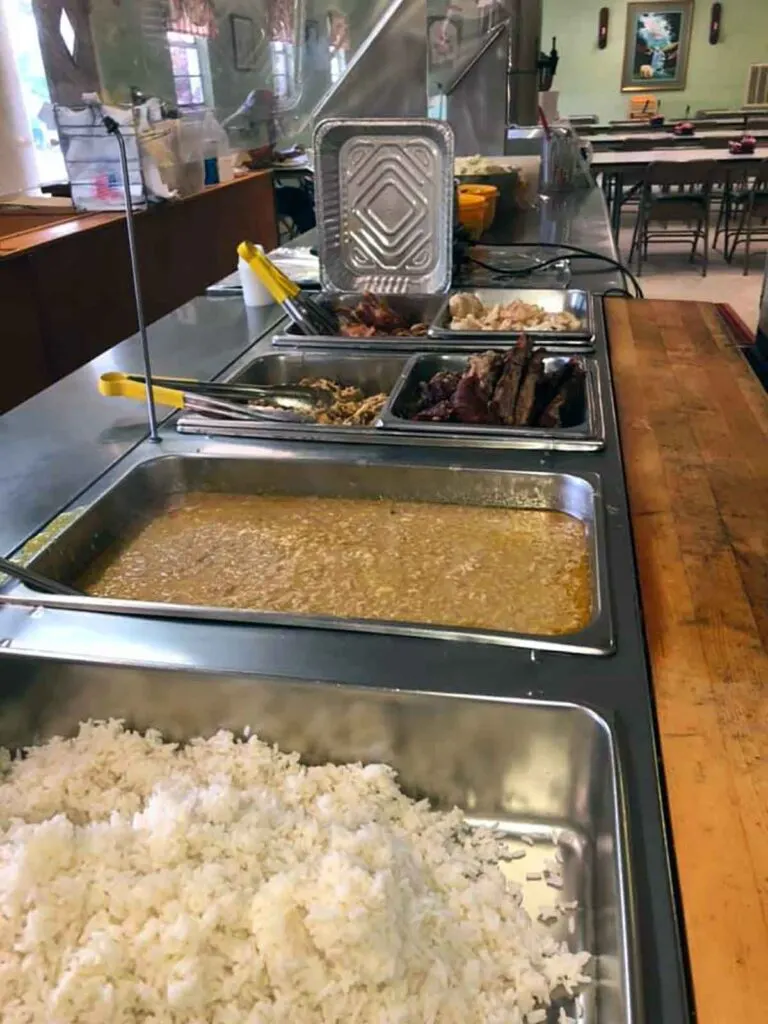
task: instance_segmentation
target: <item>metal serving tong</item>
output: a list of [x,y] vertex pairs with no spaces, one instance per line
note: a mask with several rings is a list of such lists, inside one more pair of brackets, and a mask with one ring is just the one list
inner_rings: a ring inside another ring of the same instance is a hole
[[[306,387],[243,385],[213,383],[167,377],[152,378],[152,388],[155,401],[160,404],[219,419],[270,421],[312,421],[316,410],[328,404],[333,397],[323,389]],[[126,397],[145,401],[147,383],[145,377],[116,372],[102,374],[99,383],[100,394],[112,397]]]
[[305,335],[338,335],[341,326],[334,312],[322,306],[304,292],[274,264],[252,243],[245,241],[238,246],[238,254],[251,268],[263,283],[277,303],[281,305],[287,314]]
[[59,582],[4,557],[0,557],[0,572],[23,583],[32,588],[50,594],[68,596],[82,596],[82,592],[65,584]]

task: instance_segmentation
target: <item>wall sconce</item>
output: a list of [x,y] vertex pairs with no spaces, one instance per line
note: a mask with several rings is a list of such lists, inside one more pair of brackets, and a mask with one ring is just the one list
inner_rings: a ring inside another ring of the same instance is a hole
[[598,48],[603,50],[607,47],[610,12],[608,7],[602,7],[599,13]]
[[722,3],[718,2],[712,4],[709,37],[709,41],[711,45],[716,45],[720,40],[722,12]]

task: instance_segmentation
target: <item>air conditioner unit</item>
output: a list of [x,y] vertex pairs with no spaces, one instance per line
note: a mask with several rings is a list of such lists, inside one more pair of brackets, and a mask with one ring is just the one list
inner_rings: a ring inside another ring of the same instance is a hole
[[752,64],[749,69],[744,107],[749,108],[757,108],[768,107],[768,64]]

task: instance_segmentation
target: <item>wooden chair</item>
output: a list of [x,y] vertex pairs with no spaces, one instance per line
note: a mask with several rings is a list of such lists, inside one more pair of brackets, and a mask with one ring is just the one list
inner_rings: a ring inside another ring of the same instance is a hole
[[[690,261],[694,260],[699,241],[703,239],[703,262],[702,277],[707,275],[709,256],[709,227],[713,184],[717,173],[717,163],[713,160],[699,160],[691,162],[657,161],[649,164],[643,179],[638,210],[628,262],[637,254],[637,274],[642,275],[642,262],[648,258],[649,242],[654,241],[667,243],[692,238]],[[675,224],[674,228],[652,229],[652,223]]]
[[744,276],[749,275],[752,240],[768,241],[768,158],[759,164],[751,184],[743,191],[732,194],[730,198],[730,211],[737,217],[737,224],[729,251],[727,247],[727,234],[725,255],[728,262],[732,263],[737,245],[745,244]]

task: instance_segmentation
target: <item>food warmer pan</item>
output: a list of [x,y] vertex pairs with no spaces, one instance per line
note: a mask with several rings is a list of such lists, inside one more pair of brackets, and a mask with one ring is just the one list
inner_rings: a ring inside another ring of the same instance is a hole
[[413,356],[406,366],[382,414],[382,423],[388,430],[416,434],[421,438],[482,438],[486,440],[502,437],[518,448],[561,450],[600,450],[604,445],[605,436],[598,367],[594,358],[584,356],[548,355],[544,360],[544,368],[548,374],[556,372],[570,359],[576,359],[584,371],[584,393],[578,408],[574,410],[574,422],[569,426],[553,428],[505,427],[494,425],[415,421],[409,418],[409,410],[413,408],[419,392],[419,386],[428,381],[438,372],[462,372],[466,367],[468,357],[454,353],[421,353]]
[[[391,395],[407,362],[407,353],[379,352],[370,354],[349,348],[325,351],[313,349],[275,352],[255,357],[249,364],[228,379],[229,383],[264,385],[297,385],[305,378],[320,378],[332,380],[343,386],[355,386],[367,397],[381,393]],[[348,426],[312,423],[245,420],[241,421],[223,420],[197,415],[183,414],[176,420],[179,433],[241,437],[367,443],[378,440],[375,424]]]
[[548,313],[570,313],[582,320],[582,327],[574,331],[556,331],[539,329],[507,331],[455,330],[450,327],[451,316],[449,308],[450,296],[444,297],[441,307],[430,326],[430,336],[444,340],[465,341],[472,338],[476,344],[478,337],[487,337],[490,345],[496,345],[499,339],[518,339],[521,333],[556,344],[568,344],[582,347],[591,346],[595,337],[595,322],[592,297],[588,292],[576,289],[490,288],[470,289],[465,287],[451,294],[475,294],[485,306],[509,303],[516,300],[541,306]]
[[[551,925],[553,938],[593,954],[585,970],[594,980],[574,998],[557,1000],[546,1020],[556,1022],[560,1011],[587,1024],[635,1024],[640,1020],[641,986],[621,759],[611,724],[593,709],[579,704],[442,695],[413,691],[390,691],[250,676],[225,677],[184,671],[165,671],[96,664],[84,665],[48,662],[31,673],[12,661],[2,699],[0,746],[16,750],[58,735],[72,736],[81,720],[123,719],[131,729],[158,729],[166,740],[181,742],[225,728],[241,735],[246,729],[311,763],[387,762],[397,770],[400,787],[413,798],[428,798],[435,809],[462,808],[469,825],[495,825],[524,857],[509,863],[509,874],[522,885],[526,909],[535,920],[540,905],[578,901],[578,907]],[[555,891],[541,882],[525,882],[527,872],[538,873],[554,855],[562,859],[563,890]]]
[[550,349],[549,364],[554,367],[565,358],[578,358],[587,371],[584,420],[580,426],[553,430],[497,427],[469,428],[461,425],[410,423],[401,417],[401,402],[407,402],[410,391],[430,368],[463,368],[467,357],[455,353],[411,356],[403,352],[379,351],[371,353],[358,349],[310,349],[282,350],[257,357],[229,378],[231,382],[251,384],[297,384],[306,377],[331,379],[345,386],[357,386],[366,396],[384,392],[389,398],[379,418],[369,426],[343,426],[295,422],[217,420],[213,418],[183,412],[176,421],[177,430],[183,434],[248,438],[383,444],[390,446],[556,450],[598,451],[604,444],[604,420],[598,367],[592,356]]
[[[332,461],[299,457],[288,459],[268,455],[223,457],[193,454],[152,457],[138,464],[98,497],[29,563],[32,568],[62,582],[76,583],[111,546],[127,539],[148,518],[160,514],[186,493],[212,492],[220,494],[342,497],[348,499],[388,500],[560,511],[583,522],[590,577],[592,618],[586,627],[576,632],[549,636],[410,622],[237,610],[227,608],[93,597],[35,597],[39,604],[144,616],[245,622],[489,642],[524,648],[604,655],[613,652],[613,634],[600,478],[596,475],[387,464],[337,459]],[[27,604],[34,592],[19,586],[15,593]]]
[[[386,302],[393,312],[412,324],[418,323],[423,325],[422,333],[413,337],[385,335],[367,338],[342,336],[304,335],[294,324],[287,324],[284,333],[278,333],[273,338],[273,346],[277,348],[349,348],[375,352],[390,350],[401,351],[418,351],[436,346],[427,334],[430,325],[435,319],[444,302],[445,296],[441,294],[422,295],[418,294],[381,294],[376,297]],[[314,301],[336,313],[341,307],[354,308],[364,299],[365,293],[324,292],[313,295]]]

